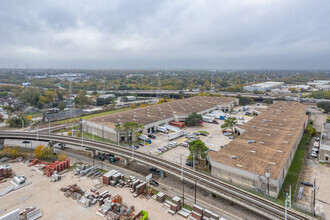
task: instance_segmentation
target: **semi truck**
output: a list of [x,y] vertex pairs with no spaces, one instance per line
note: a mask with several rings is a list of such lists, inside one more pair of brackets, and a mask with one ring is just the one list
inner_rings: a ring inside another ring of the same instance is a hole
[[203,115],[202,118],[203,121],[206,122],[212,123],[215,119],[215,117],[214,117]]
[[170,141],[179,137],[184,136],[188,133],[187,132],[183,130],[180,131],[176,132],[175,132],[171,134],[169,134],[169,139],[168,137],[169,141]]

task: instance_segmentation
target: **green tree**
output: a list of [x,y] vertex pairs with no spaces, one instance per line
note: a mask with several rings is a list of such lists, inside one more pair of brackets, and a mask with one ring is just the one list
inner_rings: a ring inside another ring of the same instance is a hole
[[88,105],[89,103],[89,99],[88,99],[83,91],[79,91],[77,95],[74,100],[75,104],[80,107],[84,107]]
[[128,144],[131,144],[132,142],[133,135],[135,135],[136,138],[141,134],[144,128],[144,126],[135,122],[126,122],[123,124],[117,123],[115,126],[116,134],[117,132],[117,138],[119,133],[122,134],[124,134],[126,138]]
[[227,118],[221,126],[222,129],[230,128],[232,131],[233,134],[234,132],[234,130],[233,129],[237,122],[237,119],[234,117],[230,117],[228,118]]
[[24,127],[27,127],[28,123],[28,121],[25,115],[21,114],[17,114],[17,115],[6,120],[6,122],[9,126],[10,127],[23,127],[23,123],[24,123]]
[[330,102],[324,101],[322,102],[317,103],[317,107],[320,108],[321,108],[328,113],[329,111],[330,113]]
[[188,158],[189,159],[190,159],[192,163],[193,158],[198,161],[201,157],[201,159],[205,159],[205,158],[207,154],[208,149],[205,145],[201,140],[195,140],[191,142],[190,142],[188,147],[190,154]]
[[188,115],[188,116],[185,121],[186,125],[189,126],[194,126],[199,125],[202,120],[202,116],[201,114],[197,114],[196,112],[191,113],[193,114]]
[[59,110],[59,111],[63,111],[66,107],[66,104],[62,102],[61,103],[60,102],[58,106]]
[[240,96],[238,97],[239,99],[239,105],[246,106],[244,105],[249,105],[250,103],[250,99],[248,97],[244,97]]

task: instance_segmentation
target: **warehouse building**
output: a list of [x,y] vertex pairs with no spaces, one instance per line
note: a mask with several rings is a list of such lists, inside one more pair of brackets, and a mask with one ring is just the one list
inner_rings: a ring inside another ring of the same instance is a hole
[[330,123],[325,123],[322,125],[322,129],[320,141],[319,158],[319,162],[323,162],[329,164],[330,162]]
[[274,104],[264,109],[258,109],[259,115],[243,125],[237,125],[235,129],[239,134],[239,136],[218,152],[209,152],[207,157],[208,165],[212,175],[226,181],[242,187],[255,189],[261,192],[267,192],[268,182],[266,172],[269,173],[269,190],[271,196],[277,196],[280,190],[306,126],[308,122],[308,117],[306,113],[305,105],[294,102],[275,101]]
[[[118,123],[124,124],[126,122],[135,122],[139,124],[143,124],[145,129],[142,133],[152,133],[156,131],[157,126],[167,124],[172,121],[184,121],[188,115],[194,112],[201,114],[209,113],[214,110],[221,110],[225,112],[229,112],[232,111],[233,107],[238,104],[238,99],[227,97],[199,96],[190,98],[177,100],[175,101],[149,106],[111,114],[93,118],[83,121],[83,126],[84,132],[93,133],[98,136],[117,142],[117,135],[115,129],[115,125]],[[126,140],[124,134],[120,139],[122,141]]]
[[244,85],[243,90],[250,92],[257,91],[266,92],[272,90],[272,89],[277,88],[284,84],[284,82],[264,82],[262,83],[256,84],[245,86]]

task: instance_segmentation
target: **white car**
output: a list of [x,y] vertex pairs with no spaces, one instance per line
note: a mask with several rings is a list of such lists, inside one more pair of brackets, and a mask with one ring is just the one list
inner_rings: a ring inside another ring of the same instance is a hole
[[311,157],[316,158],[317,158],[317,154],[314,150],[311,154]]
[[312,150],[314,152],[318,153],[319,151],[319,149],[314,147]]
[[315,141],[319,141],[321,139],[319,137],[315,137],[314,139]]

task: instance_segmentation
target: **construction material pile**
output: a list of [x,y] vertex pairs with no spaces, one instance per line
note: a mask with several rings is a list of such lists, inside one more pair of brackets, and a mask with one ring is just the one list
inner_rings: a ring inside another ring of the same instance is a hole
[[66,187],[60,189],[63,193],[64,191],[64,196],[69,197],[70,197],[75,200],[79,199],[86,193],[76,184],[72,184],[74,185],[70,185]]
[[215,214],[209,210],[203,208],[197,205],[194,205],[191,214],[190,219],[193,220],[219,220],[219,216]]
[[41,208],[35,207],[30,207],[28,208],[27,208],[20,213],[21,218],[19,219],[24,220],[34,220],[39,218],[42,217],[42,213],[40,209]]
[[122,197],[120,195],[116,195],[111,200],[110,197],[109,197],[103,200],[103,204],[100,207],[96,213],[97,214],[102,217],[108,216],[107,217],[108,219],[115,220],[119,219],[124,220],[128,220],[133,219],[133,213],[135,209],[134,206],[129,207],[123,203]]
[[54,171],[60,172],[70,167],[70,159],[66,159],[65,161],[59,162],[61,161],[56,161],[49,165],[46,165],[44,169],[45,172],[43,173],[49,177],[53,175],[54,173]]
[[100,171],[99,172],[97,166],[93,166],[91,167],[85,164],[77,164],[76,167],[73,172],[74,172],[74,175],[84,176],[87,175],[87,177],[95,178],[96,177],[100,177],[104,174]]
[[27,208],[21,212],[20,213],[20,209],[16,209],[0,217],[0,220],[34,220],[39,218],[43,216],[42,215],[40,208],[34,207],[31,207]]
[[172,201],[167,200],[165,201],[165,205],[171,209],[168,210],[168,214],[169,213],[173,215],[178,211],[181,209],[181,198],[177,196],[176,196],[172,198]]
[[12,171],[9,165],[4,165],[6,166],[0,167],[0,181],[6,178],[12,178],[13,176]]
[[49,165],[49,163],[40,161],[39,159],[35,159],[33,160],[32,161],[28,166],[30,166],[28,167],[33,166],[39,164]]
[[54,182],[61,180],[61,175],[58,174],[58,171],[54,171],[54,173],[51,177],[51,181]]
[[118,183],[120,187],[124,187],[122,186],[127,185],[127,182],[125,182],[125,178],[124,175],[115,170],[111,170],[103,175],[103,183],[108,185],[115,186],[116,186]]

